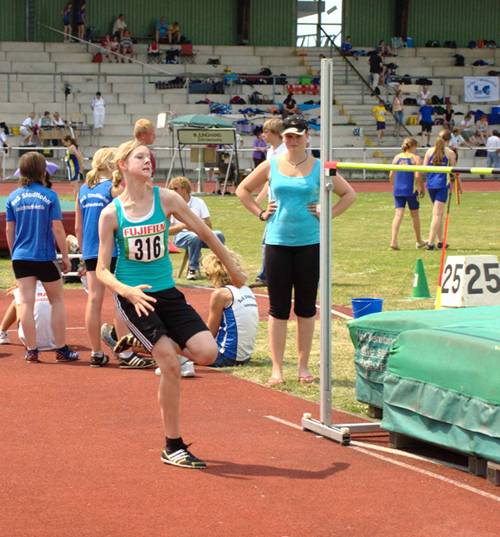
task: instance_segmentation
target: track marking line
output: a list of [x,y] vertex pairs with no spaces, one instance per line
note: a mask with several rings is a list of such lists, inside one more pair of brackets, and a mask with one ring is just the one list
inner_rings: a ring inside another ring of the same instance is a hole
[[302,427],[301,427],[296,424],[280,418],[270,415],[263,416],[268,419],[287,426],[301,431],[303,430]]
[[393,448],[381,446],[374,444],[351,440],[350,443],[351,446],[364,448],[382,452],[398,456],[430,463],[439,466],[443,466],[462,471],[467,471],[467,467],[445,461],[411,453]]
[[444,482],[456,487],[492,500],[500,503],[500,496],[495,495],[481,490],[477,488],[459,482],[450,478],[445,477],[430,471],[390,458],[386,456],[375,453],[363,448],[353,446],[352,449],[372,457],[406,469]]
[[[368,446],[372,449],[392,453],[393,448],[387,448],[370,444],[366,444],[359,442],[351,441],[351,449],[380,460],[435,479],[439,480],[456,487],[492,500],[500,503],[500,497],[469,485],[467,485],[453,479],[442,476],[438,474],[389,457],[384,455],[381,455],[361,446]],[[432,463],[438,465],[448,466],[454,469],[464,470],[464,467],[447,463],[424,457],[394,450],[396,455]],[[302,428],[296,424],[272,415],[263,416],[273,421],[298,430],[302,430]]]

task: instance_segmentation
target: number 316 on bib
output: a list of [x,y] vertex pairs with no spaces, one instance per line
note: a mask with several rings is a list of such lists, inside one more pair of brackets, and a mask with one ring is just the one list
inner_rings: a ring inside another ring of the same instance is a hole
[[496,256],[485,255],[477,256],[449,256],[446,261],[443,274],[441,293],[441,303],[443,307],[460,307],[477,306],[500,305],[500,267]]

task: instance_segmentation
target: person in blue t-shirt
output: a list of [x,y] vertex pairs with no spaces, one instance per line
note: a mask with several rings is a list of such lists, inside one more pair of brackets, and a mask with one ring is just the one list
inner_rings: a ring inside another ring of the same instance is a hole
[[[421,237],[421,229],[419,213],[419,204],[418,197],[423,197],[425,189],[420,173],[416,173],[409,171],[391,171],[389,175],[389,180],[393,187],[393,191],[395,206],[395,214],[392,224],[391,249],[396,250],[400,250],[398,243],[398,234],[404,214],[406,203],[408,205],[412,219],[416,240],[416,248],[423,248],[426,244]],[[416,154],[417,142],[415,139],[409,137],[404,139],[402,146],[402,152],[398,153],[393,159],[392,164],[401,165],[419,165],[421,162],[420,157]]]
[[[291,307],[292,291],[294,292],[294,309],[297,319],[298,382],[307,384],[315,381],[308,367],[316,314],[316,297],[319,278],[319,214],[318,207],[320,183],[320,162],[311,156],[307,150],[308,138],[308,123],[302,116],[294,115],[286,118],[283,123],[283,137],[287,150],[286,154],[263,162],[241,182],[235,192],[245,207],[261,220],[267,222],[265,245],[265,259],[270,303],[269,334],[272,363],[272,373],[267,385],[272,386],[283,384],[283,365],[288,321]],[[339,174],[333,177],[334,192],[341,198],[333,208],[332,217],[338,216],[352,204],[356,196],[354,190]],[[263,211],[251,194],[260,189],[269,181],[270,202]]]
[[[428,193],[433,205],[432,219],[426,249],[433,250],[436,248],[435,243],[436,238],[438,239],[437,248],[440,249],[443,247],[443,218],[444,210],[448,197],[448,174],[444,173],[428,173],[426,179]],[[448,130],[443,130],[436,139],[434,147],[427,150],[422,163],[426,166],[454,166],[456,163],[456,155],[447,145],[451,138],[451,134]]]
[[161,16],[159,20],[157,20],[155,27],[155,39],[157,43],[166,42],[168,37],[169,26],[164,16]]
[[62,255],[62,267],[64,272],[69,271],[70,267],[60,205],[57,194],[46,186],[47,175],[45,158],[41,154],[34,152],[27,152],[19,160],[20,179],[19,187],[9,195],[6,204],[6,236],[12,260],[12,265],[20,295],[20,318],[24,331],[27,350],[25,356],[27,363],[39,362],[36,335],[34,312],[37,279],[42,282],[52,309],[52,326],[56,349],[56,361],[61,362],[78,360],[78,353],[70,350],[65,343],[66,331],[66,317],[63,296],[63,288],[61,274],[56,259],[56,243]]
[[432,130],[433,124],[433,117],[432,119],[433,110],[432,106],[426,103],[420,107],[419,111],[420,117],[420,124],[422,129],[421,133],[422,139],[422,144],[430,148],[430,138]]
[[[88,289],[88,296],[85,314],[85,323],[91,347],[90,366],[95,367],[101,367],[107,364],[110,359],[102,352],[101,333],[101,311],[104,298],[105,286],[96,278],[96,269],[99,246],[98,225],[100,215],[102,211],[124,188],[121,184],[114,185],[111,180],[114,164],[115,148],[102,148],[95,153],[92,162],[92,168],[86,176],[86,182],[79,191],[75,206],[75,229],[78,241],[82,250],[82,258],[85,263],[85,267]],[[133,364],[136,369],[139,364],[153,366],[152,361],[143,360],[139,363],[129,357],[119,357],[120,367],[125,368]],[[123,326],[120,332],[125,334],[127,329]],[[116,250],[113,254],[113,258],[116,259]]]

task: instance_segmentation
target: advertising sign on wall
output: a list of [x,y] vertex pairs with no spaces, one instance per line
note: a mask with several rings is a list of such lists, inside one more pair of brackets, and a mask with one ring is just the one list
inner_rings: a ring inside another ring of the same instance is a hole
[[464,102],[491,102],[499,100],[499,77],[464,77]]

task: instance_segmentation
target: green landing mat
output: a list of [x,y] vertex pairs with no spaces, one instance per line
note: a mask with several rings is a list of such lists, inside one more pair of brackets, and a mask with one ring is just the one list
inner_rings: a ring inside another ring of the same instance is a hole
[[391,349],[384,378],[382,428],[492,461],[500,462],[500,323],[496,320],[484,320],[467,326],[457,325],[434,329],[412,330],[402,333]]
[[355,350],[355,358],[356,380],[355,387],[357,400],[382,409],[383,403],[383,385],[388,355],[393,344],[400,334],[409,330],[425,328],[438,328],[453,325],[465,326],[480,323],[484,320],[497,320],[500,326],[500,306],[490,306],[488,307],[462,308],[437,310],[415,310],[382,312],[361,317],[348,323],[350,334]]

